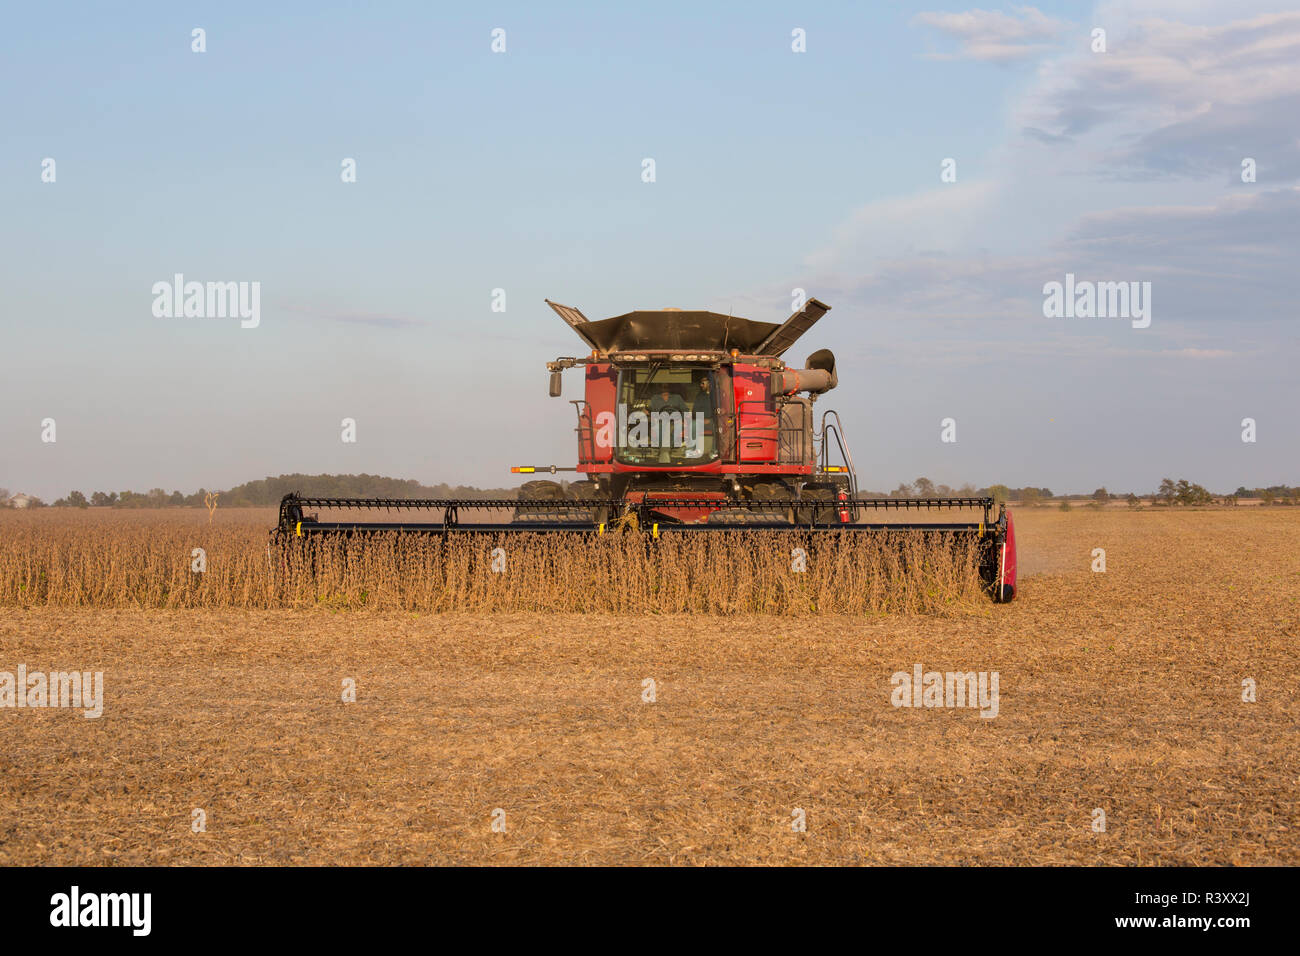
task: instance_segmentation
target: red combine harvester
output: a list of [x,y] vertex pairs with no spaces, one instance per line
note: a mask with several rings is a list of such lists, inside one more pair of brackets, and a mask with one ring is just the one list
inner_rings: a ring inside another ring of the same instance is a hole
[[[812,353],[801,368],[790,368],[781,357],[830,307],[812,298],[781,325],[702,311],[636,311],[594,322],[574,308],[546,301],[591,349],[585,357],[562,357],[548,363],[551,397],[560,396],[563,370],[582,367],[585,379],[584,399],[576,400],[577,465],[515,466],[517,474],[573,472],[584,477],[566,487],[551,479],[528,481],[517,499],[467,500],[312,497],[292,494],[282,499],[277,534],[281,538],[392,532],[429,534],[557,531],[603,533],[628,530],[658,535],[741,528],[806,531],[809,535],[910,531],[977,543],[982,581],[996,602],[1012,600],[1016,585],[1015,535],[1011,513],[988,497],[868,498],[859,495],[853,463],[838,414],[827,408],[817,420],[813,403],[838,384],[834,355],[827,349]],[[305,509],[442,512],[439,521],[323,521]],[[866,521],[864,516],[892,511],[942,512],[982,510],[982,519],[962,522]],[[463,521],[463,511],[501,514],[499,520]]]

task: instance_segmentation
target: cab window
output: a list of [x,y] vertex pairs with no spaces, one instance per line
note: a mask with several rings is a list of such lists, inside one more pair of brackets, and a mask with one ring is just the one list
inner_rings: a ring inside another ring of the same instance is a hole
[[642,464],[654,467],[703,464],[718,458],[714,432],[716,391],[713,373],[707,369],[660,366],[652,363],[648,367],[620,370],[618,428],[615,446],[617,458],[626,464]]

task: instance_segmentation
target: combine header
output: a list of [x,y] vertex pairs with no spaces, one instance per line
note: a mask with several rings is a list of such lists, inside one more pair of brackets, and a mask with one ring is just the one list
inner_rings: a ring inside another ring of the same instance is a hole
[[[525,482],[518,499],[470,500],[311,497],[289,494],[282,499],[276,535],[282,539],[395,532],[430,535],[531,532],[644,533],[650,542],[665,534],[694,534],[735,528],[807,532],[811,543],[831,535],[909,531],[977,546],[982,583],[996,602],[1012,600],[1016,584],[1015,534],[1011,514],[988,497],[868,498],[859,495],[853,463],[838,414],[828,408],[816,419],[813,403],[838,384],[834,355],[827,349],[812,353],[801,367],[790,367],[781,357],[830,307],[812,299],[781,325],[702,311],[636,311],[593,323],[575,308],[546,301],[591,350],[585,357],[561,357],[549,363],[549,395],[560,397],[562,372],[581,367],[585,381],[584,398],[571,401],[576,413],[577,465],[522,465],[511,469],[518,474],[575,473],[582,478],[565,486],[550,478]],[[963,522],[948,520],[954,511],[979,512]],[[321,520],[321,512],[344,512],[337,520]],[[373,520],[352,520],[360,510]],[[925,512],[941,520],[920,521]]]

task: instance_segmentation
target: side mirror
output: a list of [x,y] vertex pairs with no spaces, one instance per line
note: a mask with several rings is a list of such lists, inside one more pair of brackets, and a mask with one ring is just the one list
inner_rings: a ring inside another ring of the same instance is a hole
[[561,371],[557,369],[550,372],[549,387],[549,397],[559,397],[562,393],[562,375]]

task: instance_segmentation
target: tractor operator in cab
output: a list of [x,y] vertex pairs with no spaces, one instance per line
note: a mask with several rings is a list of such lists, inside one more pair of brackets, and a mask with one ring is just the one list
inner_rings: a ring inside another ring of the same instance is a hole
[[698,389],[693,404],[693,412],[697,414],[704,413],[706,421],[711,419],[714,411],[709,373],[705,373],[699,376],[697,384]]
[[[660,449],[660,464],[670,464],[671,449],[682,443],[688,410],[683,398],[672,390],[671,386],[665,382],[658,393],[651,399],[650,410],[652,415],[660,414],[664,417],[660,419],[652,419],[652,429],[656,429],[655,421],[659,423],[652,439]],[[675,421],[668,416],[676,416]]]
[[699,451],[699,457],[711,457],[713,442],[713,427],[715,411],[714,400],[711,390],[711,377],[707,371],[698,376],[697,391],[692,404],[693,419],[692,426],[698,433],[692,432],[692,443]]
[[681,396],[672,391],[671,386],[665,382],[658,394],[651,399],[650,408],[651,412],[677,412],[684,415],[687,411],[685,403]]

